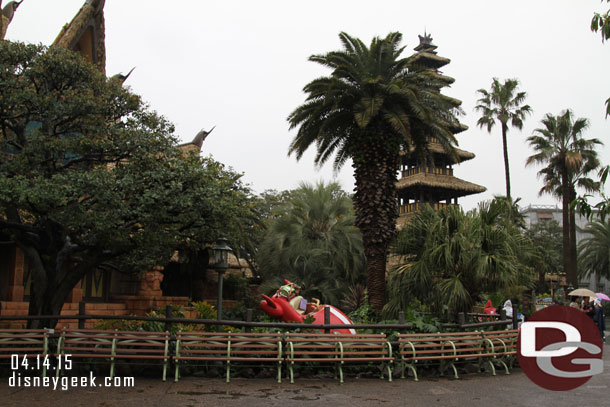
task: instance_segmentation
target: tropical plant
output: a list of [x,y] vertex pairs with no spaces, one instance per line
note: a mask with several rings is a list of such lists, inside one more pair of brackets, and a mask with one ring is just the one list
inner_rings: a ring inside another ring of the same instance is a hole
[[308,59],[332,69],[331,75],[315,79],[303,88],[307,96],[305,103],[295,109],[288,117],[291,129],[299,127],[289,149],[299,160],[310,146],[315,145],[317,150],[315,163],[321,165],[334,155],[334,166],[337,171],[351,158],[354,171],[356,188],[353,198],[356,217],[355,224],[362,231],[367,271],[367,286],[372,306],[380,311],[385,302],[385,274],[388,245],[394,237],[398,213],[396,185],[400,151],[413,151],[419,158],[428,156],[428,136],[434,136],[450,153],[455,142],[451,129],[459,125],[455,116],[459,111],[459,101],[442,95],[439,90],[446,85],[435,72],[411,66],[408,58],[400,58],[404,47],[399,46],[403,35],[395,31],[384,38],[375,37],[368,48],[361,40],[342,32],[339,36],[344,49],[320,55],[313,55]]
[[519,83],[517,79],[506,79],[502,84],[497,78],[493,78],[490,90],[480,89],[478,91],[482,97],[478,101],[478,105],[475,106],[475,110],[481,111],[482,115],[477,122],[478,126],[482,128],[485,126],[490,133],[496,122],[500,122],[502,139],[506,186],[506,197],[511,198],[511,191],[507,137],[509,124],[521,131],[525,117],[532,112],[531,106],[523,104],[526,98],[526,92],[520,92],[517,90]]
[[562,199],[563,257],[563,267],[569,283],[574,287],[578,287],[578,278],[576,266],[576,244],[574,210],[570,203],[576,199],[576,187],[582,187],[589,191],[593,191],[599,189],[599,184],[588,178],[588,174],[599,167],[599,161],[595,150],[596,146],[603,145],[598,139],[584,139],[581,134],[588,128],[588,120],[584,118],[574,120],[572,111],[568,109],[557,116],[548,113],[542,121],[544,127],[535,129],[533,134],[527,140],[536,153],[526,159],[526,166],[534,164],[547,165],[537,173],[543,178],[544,184],[539,194],[548,193]]
[[598,216],[602,221],[606,219],[606,217],[610,216],[610,197],[603,191],[610,171],[610,164],[600,168],[598,173],[599,179],[599,192],[601,196],[601,200],[595,204],[590,204],[589,199],[593,196],[589,194],[585,194],[578,196],[576,200],[572,202],[572,206],[576,208],[577,211],[591,221],[594,216]]
[[406,309],[414,297],[440,314],[462,311],[469,312],[484,292],[490,292],[512,285],[531,286],[531,269],[525,265],[529,243],[506,214],[506,202],[497,199],[487,203],[482,203],[478,209],[465,214],[460,207],[452,207],[436,212],[427,205],[399,233],[394,252],[403,258],[401,264],[391,271],[389,279],[390,299],[385,309],[386,315],[394,315],[399,311]]
[[[591,30],[595,32],[601,31],[600,32],[602,38],[602,42],[610,38],[610,10],[608,10],[602,14],[598,13],[594,13],[591,23]],[[605,103],[606,103],[606,116],[610,115],[610,98],[608,98]],[[610,0],[605,1],[610,2]]]
[[604,221],[598,220],[590,223],[585,227],[584,232],[590,235],[581,241],[578,249],[579,258],[582,268],[579,274],[585,277],[590,276],[610,278],[610,219]]
[[554,220],[547,220],[534,223],[526,232],[526,237],[530,239],[533,245],[533,260],[530,264],[538,273],[538,279],[537,292],[544,292],[548,289],[545,278],[545,274],[557,274],[563,272],[562,257],[562,229],[558,222]]
[[275,290],[287,279],[302,286],[302,296],[314,297],[337,305],[347,286],[361,281],[364,274],[364,256],[360,231],[355,226],[351,199],[343,192],[337,183],[324,184],[320,183],[314,186],[302,183],[300,188],[293,191],[284,208],[284,214],[280,214],[271,225],[261,245],[258,257],[259,269],[264,281],[261,291]]

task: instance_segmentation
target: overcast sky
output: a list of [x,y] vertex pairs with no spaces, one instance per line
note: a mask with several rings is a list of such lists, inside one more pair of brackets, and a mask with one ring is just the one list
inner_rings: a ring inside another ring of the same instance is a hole
[[[557,114],[570,107],[576,116],[589,119],[590,125],[584,137],[595,137],[610,145],[610,119],[604,119],[604,102],[610,95],[610,44],[602,44],[600,35],[589,30],[592,12],[606,10],[609,5],[598,0],[508,0],[364,1],[208,1],[106,0],[105,12],[106,26],[107,72],[109,76],[137,67],[126,83],[146,100],[152,108],[172,121],[181,140],[190,141],[200,129],[216,128],[203,145],[203,152],[244,174],[244,180],[257,192],[295,188],[301,181],[338,180],[346,191],[353,191],[352,167],[348,164],[336,175],[329,164],[319,169],[313,165],[313,149],[298,162],[286,152],[296,131],[289,131],[286,116],[304,100],[303,85],[329,71],[307,60],[310,55],[340,49],[339,32],[344,31],[368,44],[375,35],[383,37],[392,31],[402,32],[407,57],[418,44],[418,34],[431,33],[439,55],[452,60],[442,71],[457,81],[443,93],[462,100],[465,114],[460,120],[470,128],[458,136],[459,146],[476,154],[476,158],[454,168],[457,177],[485,186],[488,192],[459,200],[466,209],[505,191],[500,132],[496,126],[491,135],[475,126],[479,115],[474,112],[478,88],[489,88],[492,78],[518,78],[534,113],[527,120],[522,131],[511,128],[509,134],[512,194],[522,198],[522,204],[560,204],[551,196],[537,196],[542,183],[535,176],[539,168],[525,168],[525,159],[532,153],[525,141],[547,113]],[[6,39],[36,43],[51,44],[63,25],[69,22],[85,0],[24,0],[7,32]],[[602,164],[610,163],[610,149],[607,145],[600,153]]]

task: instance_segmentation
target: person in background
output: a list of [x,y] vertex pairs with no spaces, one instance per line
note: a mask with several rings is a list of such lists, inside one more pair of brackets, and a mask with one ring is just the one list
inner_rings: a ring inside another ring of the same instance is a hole
[[594,302],[593,315],[593,320],[596,324],[600,332],[601,338],[605,343],[605,333],[604,335],[605,327],[605,319],[604,310],[601,304],[601,299],[597,298]]
[[571,302],[570,302],[569,306],[578,309],[580,309],[580,305],[579,307],[577,300],[577,297],[572,296],[571,298]]
[[589,297],[583,297],[582,304],[582,311],[586,313],[589,317],[593,319],[594,313],[594,306]]
[[[508,319],[512,319],[513,315],[513,312],[512,303],[510,299],[507,299],[503,305],[503,309],[505,312],[507,320]],[[507,326],[507,329],[513,329],[513,325],[511,324]]]

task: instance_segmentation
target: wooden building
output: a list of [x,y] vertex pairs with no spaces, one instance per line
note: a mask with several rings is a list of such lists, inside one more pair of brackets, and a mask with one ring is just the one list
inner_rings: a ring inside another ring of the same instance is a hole
[[[436,210],[452,205],[458,205],[458,198],[469,195],[483,192],[487,189],[482,186],[463,180],[454,176],[454,165],[474,158],[475,154],[454,147],[453,154],[449,154],[443,146],[434,137],[428,137],[428,146],[431,158],[424,163],[409,152],[402,152],[402,158],[400,170],[400,178],[397,184],[399,204],[399,214],[398,223],[399,227],[405,224],[414,213],[421,208],[423,204],[429,204]],[[417,52],[410,57],[411,62],[421,69],[432,71],[436,77],[447,86],[453,83],[454,79],[441,73],[439,69],[448,64],[450,60],[436,54],[436,46],[432,44],[432,38],[428,33],[423,36],[419,36],[420,42],[418,46],[413,49]],[[454,135],[467,130],[467,126],[459,123],[451,129]],[[456,108],[462,102],[455,99]]]

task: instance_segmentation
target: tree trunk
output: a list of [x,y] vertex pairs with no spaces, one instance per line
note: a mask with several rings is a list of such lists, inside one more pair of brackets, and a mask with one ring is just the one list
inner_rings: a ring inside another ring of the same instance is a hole
[[578,279],[572,267],[570,244],[570,191],[568,183],[568,172],[567,167],[563,167],[561,176],[562,178],[562,224],[563,240],[562,238],[563,245],[562,249],[563,253],[563,262],[564,272],[566,273],[568,284],[574,288],[578,288]]
[[570,209],[569,213],[570,223],[570,229],[569,233],[570,241],[569,245],[570,255],[570,266],[575,276],[576,281],[578,281],[579,276],[577,264],[577,253],[576,230],[575,213],[575,209],[571,207],[571,203],[576,199],[576,191],[572,188],[570,191]]
[[388,246],[394,236],[398,214],[398,206],[396,186],[396,174],[398,166],[398,148],[391,152],[378,136],[370,141],[362,145],[360,149],[362,153],[353,155],[353,164],[356,183],[354,198],[355,218],[355,224],[362,231],[364,251],[366,258],[367,281],[369,301],[372,307],[377,311],[381,311],[386,302],[385,291],[385,280],[387,253]]
[[[60,315],[64,304],[69,294],[76,285],[83,277],[88,266],[73,268],[66,272],[58,274],[58,270],[62,270],[62,264],[58,267],[55,262],[44,262],[40,253],[32,247],[22,247],[29,261],[29,265],[32,276],[30,301],[28,315],[33,316],[41,316]],[[51,319],[34,319],[28,321],[27,327],[31,329],[51,328],[55,328],[59,318]]]
[[502,133],[503,151],[505,171],[506,189],[506,196],[510,201],[511,197],[510,173],[509,170],[509,162],[507,142],[507,131],[508,129],[506,124],[502,122]]

